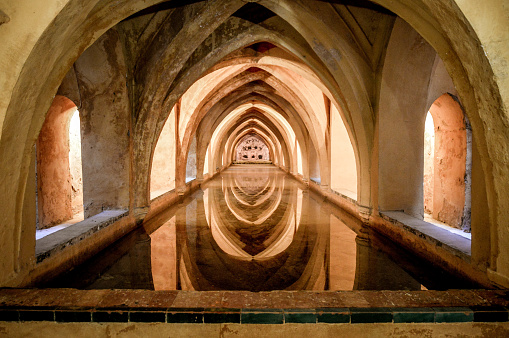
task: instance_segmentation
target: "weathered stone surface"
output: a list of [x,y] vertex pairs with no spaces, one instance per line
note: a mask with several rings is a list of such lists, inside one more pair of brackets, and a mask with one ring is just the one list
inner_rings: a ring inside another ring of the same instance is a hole
[[126,215],[126,210],[108,210],[93,216],[79,223],[49,235],[37,241],[36,248],[36,253],[37,261],[39,262],[53,255],[57,255],[66,247],[77,244],[82,240],[92,235],[102,229],[113,223],[122,217]]
[[128,207],[129,203],[130,163],[130,105],[126,85],[125,73],[126,69],[118,33],[113,29],[104,35],[79,58],[76,63],[76,72],[82,100],[81,117],[82,148],[84,209],[85,218],[92,216],[106,209],[120,209]]

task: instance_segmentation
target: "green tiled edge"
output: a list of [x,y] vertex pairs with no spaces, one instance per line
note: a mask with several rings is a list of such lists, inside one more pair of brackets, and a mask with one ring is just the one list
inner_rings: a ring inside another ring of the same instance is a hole
[[317,314],[315,310],[316,309],[285,309],[284,312],[284,322],[287,323],[316,323],[317,321]]
[[282,309],[242,309],[241,314],[241,324],[284,324],[284,314]]
[[470,308],[466,307],[460,307],[450,308],[444,307],[446,308],[435,308],[435,322],[438,323],[462,322],[474,322],[474,312]]
[[317,323],[327,323],[331,324],[336,323],[350,323],[350,310],[347,308],[326,308],[322,309],[317,309]]
[[46,321],[69,322],[130,322],[132,317],[133,321],[149,322],[152,315],[155,322],[176,323],[229,323],[254,324],[315,323],[414,323],[447,323],[474,322],[475,316],[479,314],[477,321],[481,318],[489,318],[492,313],[494,321],[509,322],[509,311],[507,307],[494,307],[473,308],[465,307],[405,308],[339,308],[305,309],[232,309],[212,308],[204,309],[170,308],[157,311],[127,310],[86,310],[27,308],[0,308],[0,321]]
[[351,308],[351,324],[358,323],[389,323],[393,322],[393,316],[392,309],[388,308]]
[[394,308],[393,311],[393,319],[394,323],[435,323],[435,313],[434,309],[428,308]]

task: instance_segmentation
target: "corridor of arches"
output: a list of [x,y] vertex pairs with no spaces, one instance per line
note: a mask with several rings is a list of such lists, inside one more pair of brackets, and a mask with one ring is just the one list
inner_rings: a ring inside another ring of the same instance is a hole
[[[356,1],[269,0],[157,1],[65,0],[48,5],[7,2],[3,11],[8,20],[0,21],[0,39],[14,56],[0,56],[0,68],[6,75],[0,100],[0,251],[0,286],[21,287],[39,286],[197,290],[415,290],[461,288],[509,288],[509,172],[507,103],[509,97],[506,65],[509,51],[495,41],[508,41],[508,17],[495,15],[502,2],[491,0],[482,16],[476,7],[460,0]],[[100,279],[66,283],[69,269],[83,272],[82,265],[97,273],[98,266],[119,277],[111,285]],[[45,15],[31,23],[30,5]],[[429,279],[422,270],[445,278],[440,281]],[[137,270],[125,278],[127,261]],[[114,264],[107,250],[123,256]],[[119,249],[117,241],[123,238],[130,250]],[[24,47],[16,43],[19,35],[28,37]]]

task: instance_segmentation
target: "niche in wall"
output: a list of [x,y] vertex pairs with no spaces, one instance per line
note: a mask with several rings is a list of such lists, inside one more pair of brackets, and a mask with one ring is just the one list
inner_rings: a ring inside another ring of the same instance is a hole
[[238,144],[236,148],[236,162],[265,162],[270,161],[269,149],[265,143],[261,138],[254,134],[249,134],[241,140]]

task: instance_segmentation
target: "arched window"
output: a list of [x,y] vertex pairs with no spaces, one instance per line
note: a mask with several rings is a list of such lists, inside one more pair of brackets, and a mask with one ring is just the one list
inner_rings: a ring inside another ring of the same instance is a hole
[[453,227],[462,229],[468,232],[470,231],[470,182],[471,160],[471,138],[469,124],[458,101],[451,94],[444,94],[435,101],[430,108],[425,122],[424,147],[424,211],[428,218],[442,222]]
[[49,228],[72,220],[72,224],[83,219],[83,202],[80,122],[79,113],[75,104],[65,96],[56,96],[49,110],[45,121],[42,127],[37,143],[37,209],[38,213],[37,222],[37,229]]

